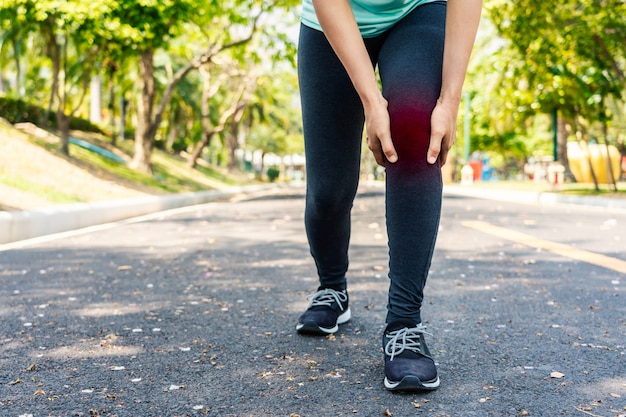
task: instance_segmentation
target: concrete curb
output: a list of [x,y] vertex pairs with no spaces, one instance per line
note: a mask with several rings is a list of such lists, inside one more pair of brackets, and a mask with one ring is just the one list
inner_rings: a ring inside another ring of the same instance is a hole
[[[53,206],[30,211],[0,212],[0,244],[4,244],[83,228],[118,221],[171,209],[211,202],[234,194],[257,192],[275,188],[275,185],[260,185],[256,186],[234,187],[223,190],[214,190],[192,193],[143,197],[139,198]],[[626,200],[599,197],[567,196],[554,193],[545,193],[489,189],[471,186],[444,185],[444,194],[454,195],[528,204],[559,205],[582,205],[608,211],[626,211]]]
[[592,207],[608,211],[626,211],[626,199],[598,197],[562,195],[557,193],[543,192],[513,191],[498,189],[489,189],[477,187],[472,185],[466,186],[444,185],[444,194],[463,196],[525,204],[556,205],[572,205]]
[[260,186],[234,187],[223,190],[213,190],[194,193],[144,197],[109,201],[52,206],[35,210],[10,212],[0,212],[0,244],[15,242],[36,237],[78,229],[86,227],[118,221],[156,212],[215,201],[224,197],[241,193],[258,192],[274,186],[262,185]]

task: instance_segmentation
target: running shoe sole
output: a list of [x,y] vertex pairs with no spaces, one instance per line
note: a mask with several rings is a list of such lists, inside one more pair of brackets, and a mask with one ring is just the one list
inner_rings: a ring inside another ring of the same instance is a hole
[[334,327],[330,328],[326,328],[319,326],[316,322],[312,321],[307,321],[303,323],[298,323],[296,326],[296,330],[300,333],[318,335],[324,335],[333,334],[338,331],[338,325],[343,324],[347,322],[351,319],[351,312],[349,307],[346,311],[339,316],[336,323]]
[[404,377],[401,381],[395,382],[389,381],[386,376],[384,380],[384,385],[386,389],[393,391],[428,391],[437,389],[439,387],[440,381],[438,377],[431,381],[423,382],[418,378],[414,376],[408,376]]

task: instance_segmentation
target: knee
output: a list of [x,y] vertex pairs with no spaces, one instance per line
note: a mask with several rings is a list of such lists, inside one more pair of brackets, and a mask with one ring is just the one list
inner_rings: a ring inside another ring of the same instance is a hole
[[395,147],[400,156],[409,154],[412,157],[426,153],[428,149],[430,137],[430,119],[432,108],[420,103],[409,103],[390,110],[390,114],[391,132]]
[[339,190],[335,187],[316,187],[316,189],[307,189],[307,198],[306,196],[307,211],[321,214],[325,216],[337,216],[351,210],[354,194]]

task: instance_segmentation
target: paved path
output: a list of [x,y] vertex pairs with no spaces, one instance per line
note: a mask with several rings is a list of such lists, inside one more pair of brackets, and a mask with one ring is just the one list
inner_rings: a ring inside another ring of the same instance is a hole
[[[0,416],[7,416],[349,416],[620,416],[626,413],[626,274],[619,269],[626,260],[626,214],[580,208],[544,207],[447,195],[439,240],[427,289],[424,316],[433,335],[429,340],[440,367],[441,389],[427,394],[397,394],[383,390],[380,339],[385,312],[386,256],[382,189],[366,189],[355,202],[350,284],[353,318],[335,337],[319,338],[295,335],[294,325],[316,283],[302,224],[303,202],[301,190],[290,189],[280,193],[206,204],[95,229],[0,252]],[[583,260],[571,254],[590,255]]]

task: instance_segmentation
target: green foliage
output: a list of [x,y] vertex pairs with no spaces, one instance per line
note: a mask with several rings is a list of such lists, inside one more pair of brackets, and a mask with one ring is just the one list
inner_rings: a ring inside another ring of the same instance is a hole
[[267,176],[270,182],[275,182],[278,178],[280,174],[280,169],[276,167],[272,166],[267,169]]
[[569,117],[580,115],[591,121],[601,120],[605,115],[604,100],[610,96],[620,99],[624,91],[626,56],[623,46],[626,41],[626,3],[620,0],[524,0],[513,2],[501,0],[492,0],[487,3],[488,15],[495,25],[500,36],[507,41],[497,54],[508,55],[509,61],[500,61],[514,84],[522,93],[517,97],[528,113],[549,112],[557,108]]
[[293,74],[286,70],[271,76],[267,75],[260,78],[257,83],[257,88],[253,98],[248,108],[247,123],[250,127],[250,134],[246,145],[250,150],[259,149],[266,153],[275,153],[279,154],[303,152],[303,144],[301,130],[300,111],[297,103],[294,99],[297,95],[297,80]]
[[143,0],[115,2],[116,6],[110,12],[103,23],[107,33],[107,41],[116,44],[125,51],[136,55],[142,51],[167,47],[170,41],[180,33],[181,24],[189,20],[199,5],[197,1],[185,0],[151,1]]
[[[202,137],[202,78],[194,71],[205,64],[211,67],[211,88],[227,80],[210,99],[208,117],[216,127],[222,121],[237,90],[236,80],[263,78],[264,74],[293,68],[295,61],[295,46],[291,35],[297,24],[297,15],[292,9],[299,5],[299,0],[233,0],[217,1],[195,0],[65,0],[1,0],[0,5],[0,77],[11,82],[0,87],[12,95],[32,97],[52,109],[49,119],[56,127],[55,105],[67,116],[88,114],[87,101],[83,101],[83,93],[89,93],[89,77],[98,72],[108,93],[103,94],[104,100],[110,101],[108,109],[118,115],[119,93],[133,100],[127,108],[126,122],[138,124],[127,129],[137,131],[140,136],[152,137],[153,144],[178,151],[187,149]],[[255,123],[280,124],[277,129],[263,128],[280,132],[280,138],[293,137],[294,128],[293,87],[278,100],[266,103],[256,100],[255,86],[251,85],[242,103],[257,109],[244,111],[252,113],[263,107],[269,118],[243,117],[243,131],[249,133]],[[151,67],[143,78],[139,70],[139,58],[154,57],[154,72]],[[144,91],[142,82],[153,85],[153,95],[134,101]],[[37,124],[43,116],[36,109],[28,112],[37,115],[30,120]],[[146,109],[148,117],[138,117],[139,109]],[[273,149],[285,149],[278,141]],[[224,139],[229,132],[225,130],[221,135]]]
[[[571,134],[586,134],[589,129],[601,130],[603,123],[607,122],[609,136],[620,137],[619,123],[623,124],[624,94],[625,90],[626,52],[623,47],[626,42],[626,2],[615,0],[523,0],[512,2],[504,0],[486,0],[483,19],[465,88],[471,92],[471,151],[479,150],[489,155],[494,165],[511,172],[529,157],[553,156],[553,113],[556,109],[560,118],[572,128]],[[460,112],[459,143],[464,143],[462,124],[465,116]],[[566,131],[558,131],[564,135],[559,141],[567,140]]]

